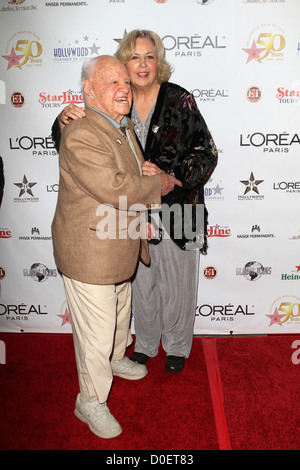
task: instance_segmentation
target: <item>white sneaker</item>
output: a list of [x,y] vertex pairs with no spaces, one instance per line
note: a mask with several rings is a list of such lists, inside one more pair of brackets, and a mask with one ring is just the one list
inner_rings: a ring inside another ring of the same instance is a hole
[[106,403],[102,404],[99,403],[97,398],[93,397],[85,402],[81,400],[80,394],[78,394],[74,413],[76,417],[88,425],[91,431],[96,435],[101,438],[107,439],[116,437],[122,433],[122,429],[117,421],[110,412],[108,408]]
[[111,366],[113,375],[130,380],[139,380],[147,375],[148,371],[145,365],[136,363],[132,361],[126,356],[122,360],[116,361],[111,361]]

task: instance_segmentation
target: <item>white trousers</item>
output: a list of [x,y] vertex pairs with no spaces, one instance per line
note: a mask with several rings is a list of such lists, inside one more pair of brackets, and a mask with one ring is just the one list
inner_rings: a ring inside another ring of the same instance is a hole
[[85,399],[97,396],[99,403],[106,402],[111,388],[113,377],[110,361],[123,359],[126,349],[132,342],[130,330],[131,302],[131,282],[126,282],[115,285],[97,285],[83,283],[63,276],[66,297],[68,304],[72,328],[80,392]]

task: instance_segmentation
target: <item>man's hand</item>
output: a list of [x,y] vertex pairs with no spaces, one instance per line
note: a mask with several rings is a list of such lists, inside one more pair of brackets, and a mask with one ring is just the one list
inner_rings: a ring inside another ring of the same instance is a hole
[[155,164],[148,161],[144,161],[142,168],[143,176],[149,176],[158,175],[158,173],[161,177],[161,195],[164,196],[168,194],[170,192],[174,190],[175,185],[182,187],[182,183],[173,176],[170,175],[164,172],[158,167]]
[[162,173],[160,174],[161,178],[161,195],[164,196],[168,194],[169,192],[173,191],[175,186],[178,185],[176,186],[182,187],[182,183],[174,177],[169,175],[166,173]]
[[60,130],[62,130],[64,126],[68,124],[71,120],[76,119],[80,119],[84,117],[85,117],[85,109],[73,104],[69,105],[63,109],[63,111],[59,114],[58,119]]

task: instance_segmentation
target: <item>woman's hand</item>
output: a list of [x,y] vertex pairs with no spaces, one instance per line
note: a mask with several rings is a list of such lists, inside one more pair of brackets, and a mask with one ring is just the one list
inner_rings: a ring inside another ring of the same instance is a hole
[[66,107],[61,112],[58,117],[58,119],[60,130],[62,130],[64,126],[68,124],[71,120],[76,119],[80,119],[84,117],[85,117],[85,108],[81,108],[76,105],[72,104],[71,104]]
[[149,241],[156,236],[156,232],[154,226],[149,222],[147,222],[147,237],[148,241]]

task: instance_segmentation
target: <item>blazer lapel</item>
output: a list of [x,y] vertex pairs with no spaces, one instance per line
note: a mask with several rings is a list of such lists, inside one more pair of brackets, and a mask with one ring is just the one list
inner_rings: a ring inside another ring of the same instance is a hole
[[159,133],[159,127],[160,123],[159,120],[161,115],[162,115],[161,111],[163,106],[166,94],[166,83],[162,83],[160,87],[160,88],[157,99],[156,104],[151,120],[147,137],[145,149],[145,156],[147,156],[151,147],[151,146],[157,135],[157,130]]
[[[123,136],[121,132],[117,129],[103,116],[99,114],[95,111],[86,107],[86,111],[88,116],[94,123],[97,129],[101,126],[101,131],[104,131],[112,137],[112,143],[124,157],[135,172],[140,175],[140,171],[138,163],[134,154],[131,148],[127,139]],[[134,147],[142,165],[143,162],[140,150],[134,141],[136,137],[132,137],[133,132],[131,130],[131,135]]]

